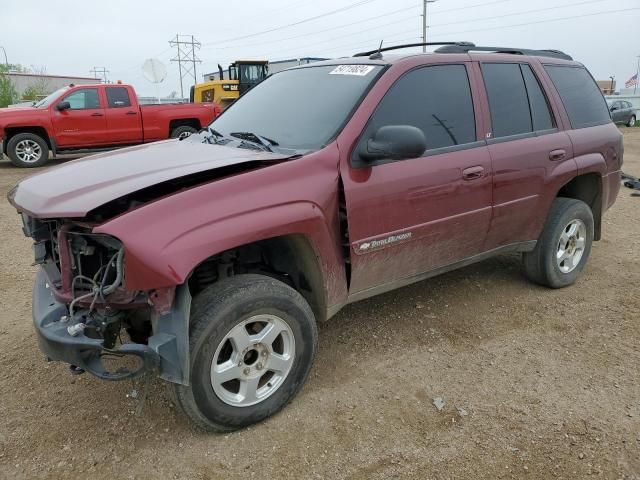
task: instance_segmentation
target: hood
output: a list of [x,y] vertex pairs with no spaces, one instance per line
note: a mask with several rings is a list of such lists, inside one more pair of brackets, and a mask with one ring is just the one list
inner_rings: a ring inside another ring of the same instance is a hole
[[18,106],[3,108],[0,109],[0,125],[5,124],[9,120],[16,118],[22,119],[26,117],[40,117],[44,114],[46,114],[46,109],[42,109],[36,108],[30,105],[24,106]]
[[29,177],[19,183],[9,194],[9,200],[18,210],[40,218],[71,217],[83,217],[90,211],[108,202],[157,184],[189,175],[233,165],[256,162],[279,161],[288,156],[266,152],[204,143],[198,134],[181,141],[170,140],[108,152],[69,162]]
[[27,103],[9,106],[4,108],[0,108],[0,117],[4,116],[4,114],[13,112],[14,111],[19,110],[23,111],[25,109],[34,109],[33,104],[32,102],[25,102]]

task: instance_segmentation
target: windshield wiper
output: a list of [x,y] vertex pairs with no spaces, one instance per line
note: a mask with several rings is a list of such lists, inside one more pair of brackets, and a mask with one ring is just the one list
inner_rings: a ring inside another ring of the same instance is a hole
[[207,130],[211,135],[211,136],[207,138],[211,138],[215,144],[220,144],[225,143],[220,141],[224,139],[224,135],[223,135],[216,130],[211,127],[208,127]]
[[273,152],[273,147],[279,145],[278,142],[263,136],[256,134],[252,132],[234,132],[229,135],[254,144],[259,145],[266,151]]

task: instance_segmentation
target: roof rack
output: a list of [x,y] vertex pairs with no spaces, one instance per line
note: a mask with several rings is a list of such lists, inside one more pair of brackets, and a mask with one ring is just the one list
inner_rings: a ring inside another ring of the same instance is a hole
[[559,50],[540,50],[505,47],[492,47],[476,46],[473,44],[468,45],[458,44],[452,44],[443,46],[435,50],[436,53],[467,53],[471,51],[502,53],[535,56],[549,57],[567,60],[573,60],[572,57]]
[[473,42],[433,42],[405,44],[381,48],[355,54],[354,57],[368,56],[372,59],[377,59],[382,58],[381,52],[421,46],[441,46],[433,52],[437,53],[467,53],[474,51],[512,54],[549,57],[567,60],[573,60],[573,58],[562,51],[556,50],[540,50],[505,47],[492,47],[476,46]]
[[356,53],[353,57],[370,56],[382,53],[381,52],[406,48],[422,46],[448,46],[465,48],[468,47],[475,47],[474,43],[468,42],[429,42],[425,43],[420,43],[404,44],[395,46],[380,48],[373,50],[364,52]]

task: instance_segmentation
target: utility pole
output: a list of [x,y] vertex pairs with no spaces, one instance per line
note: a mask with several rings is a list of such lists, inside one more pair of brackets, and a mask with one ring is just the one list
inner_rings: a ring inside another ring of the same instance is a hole
[[[430,3],[434,3],[437,1],[435,0],[423,0],[423,4],[422,25],[422,37],[423,43],[427,43],[427,4]],[[423,45],[422,50],[424,54],[426,51],[426,46]]]
[[184,94],[183,79],[186,77],[193,77],[193,84],[197,83],[197,77],[196,64],[202,62],[196,55],[196,49],[200,49],[201,43],[196,40],[193,35],[182,35],[176,34],[175,39],[169,41],[170,47],[177,47],[177,56],[171,59],[172,62],[178,62],[180,81],[180,87],[181,97],[184,98]]
[[91,71],[90,69],[90,73],[92,73],[96,79],[100,79],[102,84],[103,83],[109,83],[107,75],[110,72],[104,67],[95,67],[95,65]]

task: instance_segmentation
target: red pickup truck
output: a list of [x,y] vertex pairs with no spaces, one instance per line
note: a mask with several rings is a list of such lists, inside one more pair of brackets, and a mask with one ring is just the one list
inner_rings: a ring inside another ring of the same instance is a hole
[[63,151],[78,150],[96,150],[151,142],[176,137],[185,132],[195,132],[208,124],[221,113],[219,106],[212,104],[176,104],[139,106],[134,88],[128,85],[117,84],[113,85],[72,85],[59,89],[31,107],[0,109],[0,141],[3,141],[2,152],[9,156],[13,164],[19,167],[37,167],[47,162],[50,150],[54,155]]

